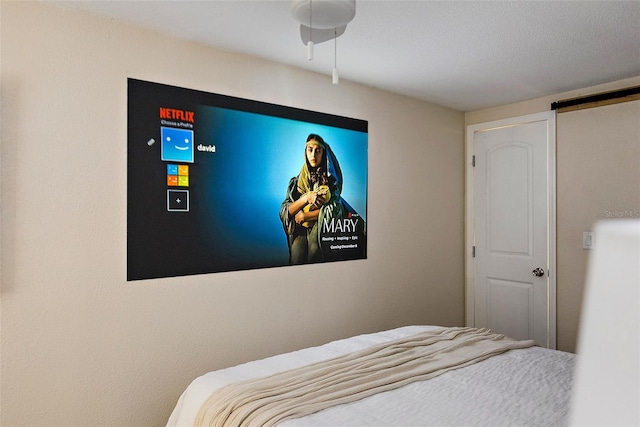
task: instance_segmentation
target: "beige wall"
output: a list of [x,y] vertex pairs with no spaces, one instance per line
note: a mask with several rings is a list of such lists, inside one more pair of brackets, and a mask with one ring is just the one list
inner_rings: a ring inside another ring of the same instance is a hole
[[[640,100],[614,105],[558,114],[556,139],[557,239],[557,349],[574,352],[576,348],[585,277],[589,251],[582,249],[582,232],[591,231],[595,221],[616,216],[640,216]],[[473,124],[549,110],[551,102],[640,85],[640,78],[634,78],[510,105],[466,113],[466,124]]]
[[[334,88],[329,77],[206,47],[42,3],[1,2],[2,199],[1,327],[1,424],[37,426],[162,425],[181,392],[194,377],[206,371],[355,334],[415,323],[453,325],[464,324],[463,234],[464,172],[464,115],[459,112],[354,84],[344,79]],[[152,81],[368,120],[369,128],[368,260],[333,263],[328,268],[317,265],[126,282],[127,77]]]
[[558,237],[557,246],[558,268],[558,320],[558,339],[565,349],[572,351],[576,350],[578,328],[588,259],[590,251],[582,249],[582,235],[584,231],[592,231],[595,221],[610,218],[640,218],[640,100],[585,110],[558,114],[557,123],[557,188],[558,198],[557,205]]

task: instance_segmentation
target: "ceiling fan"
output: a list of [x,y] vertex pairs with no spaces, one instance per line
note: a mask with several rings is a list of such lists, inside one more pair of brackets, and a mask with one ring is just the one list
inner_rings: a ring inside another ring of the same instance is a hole
[[320,43],[334,39],[334,66],[332,76],[334,86],[338,83],[337,58],[337,38],[345,32],[347,24],[354,18],[356,9],[355,0],[293,0],[291,4],[291,12],[293,16],[300,24],[300,36],[302,41],[307,47],[307,60],[313,60],[313,48],[314,44]]
[[348,23],[354,18],[356,10],[355,0],[293,0],[291,4],[291,12],[293,16],[300,24],[300,35],[303,43],[307,45],[309,41],[316,44],[333,39],[343,34]]

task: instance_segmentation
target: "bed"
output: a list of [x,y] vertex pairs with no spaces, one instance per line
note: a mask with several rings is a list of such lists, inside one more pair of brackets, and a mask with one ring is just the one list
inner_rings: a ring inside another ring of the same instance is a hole
[[[338,404],[317,406],[291,417],[268,422],[245,419],[246,425],[311,426],[507,426],[562,426],[568,424],[570,396],[575,360],[574,354],[537,347],[533,342],[515,341],[504,338],[510,346],[490,354],[485,351],[471,362],[458,363],[446,369],[440,366],[427,375],[421,373],[418,380],[405,378],[393,387],[375,385],[376,390],[360,394],[348,390]],[[227,424],[217,415],[202,416],[210,409],[206,404],[221,402],[217,396],[233,394],[229,390],[238,386],[243,387],[296,372],[304,372],[311,367],[322,367],[337,360],[348,360],[361,366],[361,354],[376,354],[391,343],[406,342],[416,337],[442,335],[453,330],[455,334],[492,334],[492,331],[469,328],[445,328],[434,326],[407,326],[396,329],[339,340],[324,345],[283,354],[208,373],[194,380],[181,395],[167,423],[168,427],[212,425],[239,425],[238,421],[227,417]],[[450,360],[449,350],[439,350],[435,353],[444,360]],[[238,404],[235,400],[222,411]],[[304,389],[303,397],[313,396]],[[234,391],[241,398],[244,391]],[[503,339],[492,338],[487,340],[495,342]],[[396,373],[394,379],[405,375]],[[251,406],[259,399],[251,399]],[[292,382],[287,377],[283,383]],[[376,373],[376,382],[381,377]]]

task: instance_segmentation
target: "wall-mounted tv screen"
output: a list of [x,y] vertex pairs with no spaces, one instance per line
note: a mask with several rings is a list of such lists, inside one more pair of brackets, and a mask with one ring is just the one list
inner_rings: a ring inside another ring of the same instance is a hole
[[128,79],[128,148],[127,281],[325,262],[365,259],[367,255],[367,226],[368,125],[367,121],[133,79]]

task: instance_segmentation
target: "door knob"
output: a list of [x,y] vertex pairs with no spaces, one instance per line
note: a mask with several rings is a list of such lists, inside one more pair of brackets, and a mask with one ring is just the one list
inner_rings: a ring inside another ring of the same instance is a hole
[[544,269],[540,268],[537,268],[532,271],[533,276],[540,277],[542,277],[544,274]]

